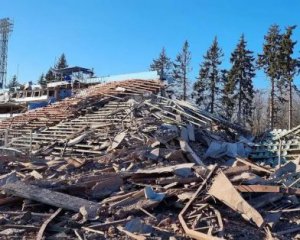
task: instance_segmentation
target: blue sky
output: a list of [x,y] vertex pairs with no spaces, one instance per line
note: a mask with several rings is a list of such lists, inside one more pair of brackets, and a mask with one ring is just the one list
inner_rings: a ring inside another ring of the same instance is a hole
[[[289,25],[299,25],[294,34],[294,39],[300,41],[300,0],[294,0],[185,0],[52,0],[1,0],[0,9],[0,18],[8,17],[14,20],[14,29],[9,42],[8,67],[8,80],[18,72],[20,82],[35,81],[53,65],[61,53],[65,53],[69,64],[93,68],[98,76],[144,71],[148,69],[152,59],[157,57],[163,46],[165,47],[169,56],[174,59],[186,39],[190,42],[192,57],[192,70],[189,78],[193,81],[197,75],[202,58],[216,35],[225,55],[223,59],[223,68],[230,67],[229,60],[230,54],[235,47],[242,33],[244,33],[250,49],[257,53],[262,50],[263,37],[271,24],[277,23],[283,28]],[[255,80],[255,86],[261,88],[268,88],[268,82],[263,73],[259,72]],[[299,56],[300,42],[295,49]]]

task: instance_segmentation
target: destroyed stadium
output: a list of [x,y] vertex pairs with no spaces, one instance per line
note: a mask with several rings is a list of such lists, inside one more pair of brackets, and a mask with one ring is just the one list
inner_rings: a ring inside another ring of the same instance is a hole
[[201,239],[205,240],[224,239],[299,239],[300,224],[299,138],[300,126],[288,131],[274,132],[253,141],[248,131],[219,117],[200,110],[191,103],[169,98],[165,95],[165,86],[159,81],[137,79],[94,85],[79,92],[75,95],[48,106],[25,112],[0,122],[1,135],[0,178],[0,239],[138,239]]

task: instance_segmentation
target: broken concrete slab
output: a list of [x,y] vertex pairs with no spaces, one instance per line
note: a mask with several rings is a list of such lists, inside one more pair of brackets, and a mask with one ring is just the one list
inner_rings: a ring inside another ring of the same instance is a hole
[[204,156],[205,159],[209,157],[212,158],[216,158],[214,159],[220,158],[225,156],[230,157],[236,158],[237,156],[244,157],[247,155],[246,152],[244,144],[242,143],[236,142],[238,143],[231,143],[222,141],[212,141]]

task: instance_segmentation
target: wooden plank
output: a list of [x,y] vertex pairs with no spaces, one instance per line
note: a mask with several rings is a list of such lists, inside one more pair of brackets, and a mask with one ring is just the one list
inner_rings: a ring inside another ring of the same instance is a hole
[[113,226],[126,223],[131,220],[129,219],[122,219],[114,221],[110,222],[106,222],[97,224],[90,225],[89,228],[107,229],[111,226]]
[[251,167],[247,165],[243,165],[245,166],[241,166],[231,167],[223,171],[226,176],[228,177],[234,175],[238,175],[244,172],[251,171]]
[[179,140],[181,149],[187,156],[189,160],[193,161],[199,165],[205,167],[206,167],[205,165],[198,156],[189,145],[186,141],[182,140]]
[[291,195],[300,195],[300,189],[298,188],[291,188],[278,186],[264,185],[239,185],[234,187],[241,192],[258,192],[265,193],[269,192],[278,193],[283,193]]
[[101,235],[105,235],[105,233],[103,231],[97,230],[87,227],[82,227],[83,230],[90,232],[97,233]]
[[135,234],[130,232],[126,230],[122,227],[121,226],[117,226],[117,228],[119,231],[124,233],[131,238],[137,240],[145,240],[148,239],[144,236]]
[[251,167],[253,169],[260,172],[271,174],[272,172],[267,169],[257,165],[245,159],[244,159],[237,157],[235,162],[233,166],[240,166],[247,165]]
[[279,193],[280,191],[280,186],[276,186],[260,185],[237,185],[239,186],[234,186],[238,191],[243,192],[263,192],[261,193],[272,192]]
[[94,217],[100,207],[97,203],[93,202],[77,197],[66,194],[45,189],[32,185],[26,184],[20,181],[14,183],[10,183],[3,186],[0,188],[8,194],[24,198],[29,199],[56,207],[74,211],[79,213],[84,208],[87,213],[87,217]]
[[220,171],[218,175],[215,178],[213,183],[210,189],[209,188],[208,194],[216,198],[221,201],[234,210],[244,215],[248,220],[253,220],[251,221],[255,222],[258,227],[262,227],[265,223],[264,220],[258,211],[254,208],[246,201],[245,201],[232,184],[222,171]]

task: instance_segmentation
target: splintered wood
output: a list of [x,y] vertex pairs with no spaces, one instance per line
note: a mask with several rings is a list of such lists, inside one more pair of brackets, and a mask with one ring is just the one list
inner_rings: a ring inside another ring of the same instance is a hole
[[[208,240],[227,239],[299,239],[299,202],[300,190],[298,165],[292,161],[278,169],[260,165],[247,159],[232,154],[230,146],[236,148],[243,146],[246,153],[248,149],[247,141],[236,143],[236,139],[248,132],[241,127],[199,109],[190,103],[165,97],[164,86],[158,81],[137,80],[131,80],[95,85],[70,98],[47,107],[28,112],[0,123],[0,129],[8,128],[6,146],[1,148],[0,165],[0,239],[59,239],[194,239]],[[205,153],[214,149],[211,155]]]
[[95,217],[99,208],[98,204],[87,200],[61,193],[52,191],[45,189],[40,188],[36,186],[26,184],[22,182],[18,181],[18,182],[6,184],[0,188],[9,194],[27,199],[33,200],[50,205],[61,208],[78,212],[84,209],[89,217]]

